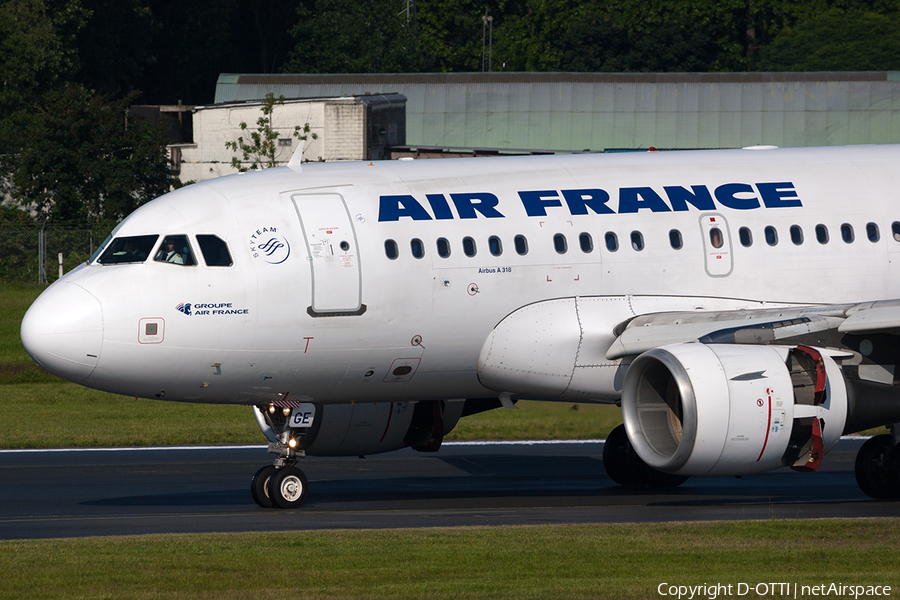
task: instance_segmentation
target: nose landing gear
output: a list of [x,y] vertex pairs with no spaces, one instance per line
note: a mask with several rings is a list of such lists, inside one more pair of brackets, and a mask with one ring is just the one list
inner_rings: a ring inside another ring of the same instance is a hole
[[255,407],[258,422],[262,431],[270,441],[268,448],[269,453],[277,455],[274,464],[263,466],[253,476],[250,487],[251,495],[258,506],[265,508],[275,508],[292,509],[299,508],[306,500],[308,489],[308,480],[304,472],[295,466],[298,459],[305,456],[304,450],[300,449],[300,440],[303,436],[303,431],[288,426],[287,419],[291,409],[279,410],[274,405],[264,408]]

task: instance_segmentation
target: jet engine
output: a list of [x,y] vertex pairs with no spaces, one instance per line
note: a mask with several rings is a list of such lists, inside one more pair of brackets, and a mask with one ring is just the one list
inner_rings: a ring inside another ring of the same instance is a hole
[[823,454],[832,448],[843,432],[848,410],[847,388],[839,366],[824,350],[803,346],[797,347],[683,343],[654,349],[637,356],[626,373],[622,396],[623,417],[628,437],[639,457],[650,466],[666,473],[681,475],[742,475],[787,466],[800,470],[816,470]]

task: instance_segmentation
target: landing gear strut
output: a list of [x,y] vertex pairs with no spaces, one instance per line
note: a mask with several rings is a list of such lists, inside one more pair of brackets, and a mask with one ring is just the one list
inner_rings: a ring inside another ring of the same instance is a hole
[[604,445],[603,454],[603,463],[609,477],[618,484],[629,487],[675,488],[687,481],[688,477],[661,472],[647,465],[637,454],[628,439],[624,425],[618,425],[608,436]]

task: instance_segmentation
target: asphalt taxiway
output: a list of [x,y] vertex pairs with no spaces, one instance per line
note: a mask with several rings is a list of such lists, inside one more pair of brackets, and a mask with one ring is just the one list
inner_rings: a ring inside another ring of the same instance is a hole
[[640,522],[790,518],[900,516],[900,503],[869,500],[856,485],[852,465],[862,440],[844,439],[825,459],[819,474],[796,473],[786,469],[743,477],[692,478],[680,488],[659,492],[627,490],[609,480],[602,465],[602,442],[446,444],[434,455],[407,450],[364,458],[306,458],[298,464],[306,473],[311,487],[304,507],[289,511],[259,508],[252,500],[248,484],[256,469],[272,460],[262,446],[28,451],[0,451],[0,539],[14,539],[162,533],[270,531],[339,528],[383,528],[480,525],[611,522]]

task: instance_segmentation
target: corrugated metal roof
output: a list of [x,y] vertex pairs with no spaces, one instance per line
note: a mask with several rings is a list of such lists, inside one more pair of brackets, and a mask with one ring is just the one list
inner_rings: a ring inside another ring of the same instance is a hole
[[736,147],[760,144],[787,146],[900,142],[900,72],[754,73],[449,73],[427,74],[290,74],[279,75],[221,74],[217,86],[216,103],[260,99],[270,92],[290,98],[399,93],[407,97],[407,143],[412,145],[572,150],[638,147]]

